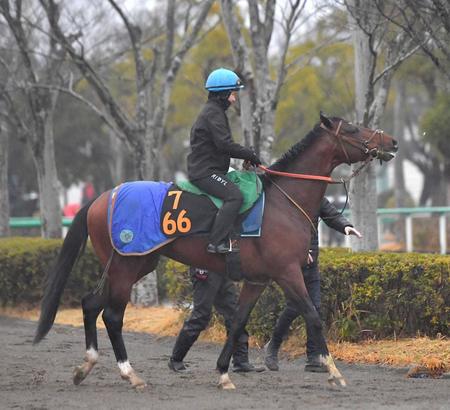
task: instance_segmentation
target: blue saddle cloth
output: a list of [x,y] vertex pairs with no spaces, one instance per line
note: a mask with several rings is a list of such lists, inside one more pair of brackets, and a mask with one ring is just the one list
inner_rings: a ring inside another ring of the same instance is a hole
[[169,240],[165,234],[161,231],[160,216],[163,202],[171,183],[147,181],[136,181],[122,184],[113,189],[110,195],[108,207],[108,217],[111,241],[116,251],[122,254],[133,255],[140,255],[151,252]]
[[[113,247],[121,255],[144,255],[152,252],[169,242],[173,241],[177,237],[169,237],[162,232],[161,217],[163,204],[172,183],[147,181],[137,181],[124,183],[114,188],[111,192],[108,205],[108,223],[110,236]],[[258,237],[261,233],[261,226],[265,200],[263,192],[242,223],[242,236]],[[194,219],[192,234],[204,232],[196,229]],[[209,201],[205,195],[205,201]]]

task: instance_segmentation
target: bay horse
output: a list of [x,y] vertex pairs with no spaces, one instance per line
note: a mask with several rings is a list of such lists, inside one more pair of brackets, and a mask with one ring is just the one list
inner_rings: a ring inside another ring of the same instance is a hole
[[[320,359],[327,367],[329,374],[328,380],[331,384],[345,386],[346,382],[334,363],[323,335],[321,320],[309,296],[303,279],[301,266],[306,263],[311,233],[311,224],[308,220],[317,213],[327,186],[327,179],[335,167],[343,163],[349,164],[376,158],[387,161],[394,157],[398,142],[382,131],[356,126],[340,118],[329,118],[321,113],[319,122],[305,138],[297,143],[266,171],[271,173],[312,174],[319,176],[317,180],[289,178],[277,175],[268,177],[265,184],[266,202],[262,225],[262,235],[258,238],[241,238],[239,243],[244,281],[233,325],[217,362],[217,368],[220,372],[219,387],[226,389],[235,388],[228,375],[229,365],[235,342],[244,328],[255,303],[269,281],[273,279],[282,289],[286,297],[297,303],[305,320],[308,332],[320,349]],[[33,343],[38,343],[52,327],[66,281],[89,236],[96,254],[108,273],[104,293],[91,292],[82,299],[86,348],[84,362],[74,370],[73,382],[78,385],[88,375],[98,360],[98,350],[96,320],[101,312],[117,361],[121,377],[129,381],[134,388],[142,388],[146,385],[129,363],[122,334],[123,317],[133,284],[156,268],[161,254],[185,264],[225,274],[226,270],[224,255],[206,253],[207,237],[199,235],[179,238],[154,252],[141,256],[122,256],[112,249],[107,223],[108,191],[81,209],[74,219],[65,239],[54,268],[50,271],[41,305],[41,314]]]

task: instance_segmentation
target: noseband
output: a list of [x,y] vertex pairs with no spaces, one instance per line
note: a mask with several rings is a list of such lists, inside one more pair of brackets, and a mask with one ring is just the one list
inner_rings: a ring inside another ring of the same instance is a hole
[[344,142],[360,150],[365,154],[369,154],[373,158],[378,157],[379,153],[379,149],[376,147],[370,148],[369,145],[372,140],[376,135],[381,134],[381,151],[383,151],[384,130],[378,129],[374,130],[368,139],[363,141],[359,140],[356,141],[355,139],[341,133],[340,132],[343,122],[341,119],[334,133],[330,130],[321,122],[320,127],[329,133],[333,135],[337,139],[346,158],[348,165],[352,165],[347,151]]

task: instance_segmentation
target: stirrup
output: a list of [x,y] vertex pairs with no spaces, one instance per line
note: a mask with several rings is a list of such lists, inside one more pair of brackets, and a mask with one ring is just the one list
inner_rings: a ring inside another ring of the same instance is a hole
[[218,245],[216,246],[212,244],[208,244],[207,248],[207,252],[210,253],[214,253],[225,254],[239,251],[239,248],[237,239],[233,240],[229,239],[226,241],[222,242]]

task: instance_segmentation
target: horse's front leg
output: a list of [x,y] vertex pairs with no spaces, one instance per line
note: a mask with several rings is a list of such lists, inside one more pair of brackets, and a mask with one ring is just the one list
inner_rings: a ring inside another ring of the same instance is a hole
[[235,314],[233,322],[225,343],[217,362],[217,368],[220,373],[220,377],[218,387],[224,389],[235,389],[235,385],[231,381],[228,373],[230,361],[235,348],[235,346],[241,334],[244,330],[251,312],[263,290],[265,289],[265,285],[253,284],[245,281],[240,294],[238,308]]
[[291,270],[286,274],[276,278],[276,281],[283,290],[286,296],[298,305],[301,313],[305,320],[309,335],[316,346],[318,346],[320,354],[319,357],[321,362],[326,365],[329,373],[328,382],[333,385],[347,386],[345,380],[337,368],[332,357],[329,352],[323,333],[322,323],[319,315],[310,298],[306,288],[301,270],[296,267]]

